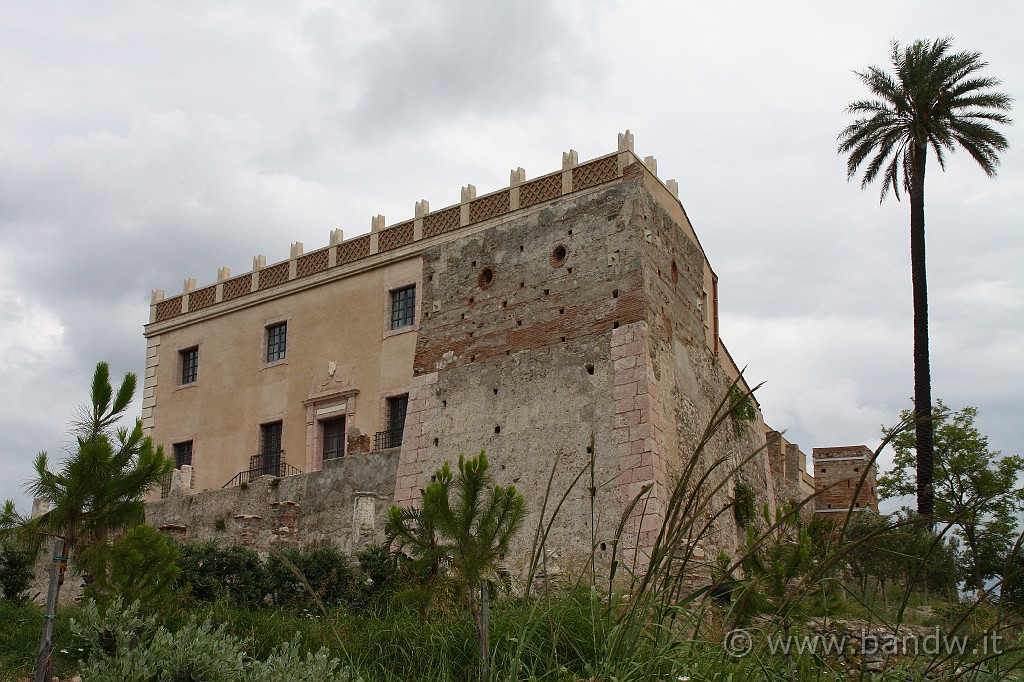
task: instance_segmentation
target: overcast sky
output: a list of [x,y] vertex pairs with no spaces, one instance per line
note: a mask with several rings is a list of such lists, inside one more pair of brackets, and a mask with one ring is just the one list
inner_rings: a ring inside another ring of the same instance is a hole
[[[5,4],[0,19],[0,385],[0,496],[29,507],[22,488],[38,450],[61,456],[70,443],[66,425],[75,406],[85,402],[95,362],[108,359],[117,377],[129,370],[142,375],[151,288],[178,294],[185,276],[212,284],[221,265],[248,272],[255,253],[283,261],[293,240],[318,249],[338,226],[350,237],[368,231],[372,214],[384,213],[389,224],[410,218],[419,198],[438,208],[458,202],[460,186],[473,183],[481,194],[506,187],[511,169],[522,165],[530,178],[559,169],[563,150],[577,149],[583,161],[615,150],[617,132],[633,130],[637,154],[657,156],[661,178],[679,180],[680,196],[720,280],[721,337],[751,380],[767,382],[758,394],[766,420],[809,454],[814,446],[878,443],[880,424],[894,424],[912,396],[912,341],[908,206],[847,183],[835,136],[850,119],[843,107],[866,94],[851,70],[887,64],[891,42],[953,35],[957,49],[980,51],[1020,109],[1024,95],[1023,4],[993,1],[966,12],[962,2],[769,3],[524,0],[517,2],[37,2]],[[1005,129],[1011,145],[993,181],[963,152],[950,156],[945,175],[931,163],[926,189],[933,393],[955,408],[974,404],[994,448],[1019,454],[1024,434],[1024,235],[1024,127]]]

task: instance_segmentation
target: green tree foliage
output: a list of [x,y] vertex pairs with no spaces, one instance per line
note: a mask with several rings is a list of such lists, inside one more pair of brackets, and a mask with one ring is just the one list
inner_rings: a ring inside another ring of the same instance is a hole
[[987,66],[978,52],[952,52],[951,38],[930,41],[919,40],[904,48],[894,41],[891,52],[893,75],[876,65],[856,74],[874,98],[856,101],[847,107],[848,113],[860,116],[840,133],[838,153],[847,155],[847,178],[852,179],[866,162],[861,185],[863,189],[881,175],[881,200],[891,191],[899,201],[901,185],[910,198],[911,250],[914,321],[914,413],[918,430],[917,487],[918,512],[927,517],[933,514],[931,394],[925,247],[924,181],[929,147],[934,153],[941,169],[945,170],[945,153],[963,147],[990,177],[995,175],[1000,153],[1008,147],[1007,139],[990,124],[1009,124],[1011,120],[1002,112],[1010,110],[1011,97],[992,90],[1001,81],[978,74]]
[[845,555],[851,573],[858,583],[863,599],[867,600],[872,578],[881,586],[884,612],[888,613],[888,585],[894,581],[905,580],[918,560],[908,552],[913,534],[908,527],[893,526],[888,516],[862,513],[857,515],[851,522],[847,531],[849,545]]
[[163,534],[146,524],[142,524],[127,532],[113,545],[94,545],[84,552],[83,562],[88,566],[91,579],[85,590],[85,595],[96,600],[102,607],[119,598],[123,603],[138,603],[144,612],[161,613],[178,604],[179,596],[176,583],[180,570],[176,563],[178,552],[174,544]]
[[[1017,538],[1016,521],[1024,506],[1024,489],[1018,487],[1017,480],[1024,471],[1024,458],[1014,455],[1003,456],[989,447],[988,438],[980,433],[974,424],[978,410],[969,406],[954,412],[939,400],[933,410],[933,425],[935,449],[935,504],[937,516],[953,524],[966,549],[966,571],[961,577],[981,593],[987,580],[1003,574],[1005,557]],[[893,469],[879,478],[878,489],[883,499],[913,494],[917,490],[915,446],[917,442],[913,428],[896,436],[892,442],[895,452]]]
[[371,606],[390,599],[400,587],[400,576],[397,570],[396,558],[385,543],[377,543],[369,546],[357,553],[358,567],[358,589],[353,601],[353,605],[359,607]]
[[407,551],[427,566],[450,571],[458,581],[468,588],[470,607],[475,625],[481,659],[481,679],[487,679],[489,655],[489,589],[492,585],[507,584],[509,577],[502,562],[511,542],[525,520],[525,500],[513,486],[496,486],[489,474],[487,456],[482,450],[478,457],[467,459],[460,455],[458,475],[453,475],[448,461],[437,471],[433,481],[423,490],[421,507],[413,513],[393,506],[389,514],[387,532],[394,540],[398,551]]
[[26,592],[29,588],[33,577],[34,553],[26,551],[12,545],[5,544],[0,547],[0,596],[7,601],[21,602],[27,599]]
[[221,599],[240,605],[261,606],[270,590],[269,578],[264,564],[257,553],[250,548],[237,545],[221,548],[214,541],[182,543],[178,549],[178,564],[181,570],[178,580],[180,585],[188,588],[190,598],[200,601],[213,602]]
[[313,606],[310,591],[325,605],[332,606],[350,602],[357,591],[356,575],[345,554],[333,546],[327,545],[302,550],[291,548],[272,554],[266,564],[270,594],[275,604],[295,608],[308,608]]
[[894,525],[900,525],[905,534],[906,540],[901,550],[909,556],[903,578],[904,584],[947,597],[953,601],[957,600],[958,576],[961,572],[962,560],[955,538],[941,536],[933,530],[929,521],[918,516],[914,510],[904,507],[892,517]]
[[74,557],[74,549],[82,549],[94,543],[106,541],[110,533],[133,527],[144,520],[143,494],[160,483],[173,467],[173,462],[163,456],[162,448],[154,448],[151,439],[143,436],[141,420],[137,419],[132,429],[114,428],[130,404],[136,387],[136,375],[127,372],[115,396],[109,380],[109,366],[101,361],[96,368],[92,383],[91,402],[72,423],[78,449],[62,462],[59,472],[50,471],[47,452],[40,452],[34,463],[36,475],[25,487],[29,493],[50,503],[50,511],[29,522],[40,533],[63,537],[67,553]]
[[[131,403],[136,387],[136,376],[130,372],[126,374],[116,394],[111,387],[108,364],[101,362],[96,365],[91,388],[91,401],[71,423],[78,447],[62,462],[59,471],[50,471],[48,455],[41,451],[34,462],[36,476],[25,486],[29,493],[50,503],[50,510],[27,523],[27,528],[39,534],[56,537],[46,613],[54,614],[64,575],[63,567],[69,557],[78,564],[81,551],[95,544],[106,544],[110,534],[142,523],[144,519],[143,495],[152,487],[159,484],[173,467],[173,462],[165,458],[161,448],[154,449],[151,439],[143,436],[141,420],[136,419],[133,429],[114,428]],[[53,644],[53,615],[46,619],[41,640],[37,680],[47,678]]]
[[1003,580],[1000,590],[1000,599],[1001,603],[1014,607],[1019,611],[1024,610],[1024,551],[1019,547],[1015,547],[1006,558],[1006,564],[1004,570]]

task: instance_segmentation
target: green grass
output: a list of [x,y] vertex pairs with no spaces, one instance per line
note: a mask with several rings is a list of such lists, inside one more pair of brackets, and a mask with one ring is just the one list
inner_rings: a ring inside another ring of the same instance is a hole
[[[6,600],[0,600],[0,681],[32,679],[39,648],[39,644],[43,623],[43,608],[29,602],[13,602]],[[57,676],[63,679],[72,675],[78,666],[72,652],[63,653],[59,639],[54,661],[54,671]],[[67,632],[68,619],[74,614],[76,607],[72,606],[59,610],[56,626],[56,632]]]
[[[560,682],[599,680],[672,680],[688,676],[693,680],[789,680],[784,657],[758,645],[750,656],[740,659],[728,657],[720,642],[728,628],[726,608],[704,604],[688,614],[684,625],[664,626],[661,639],[654,640],[655,625],[649,622],[633,648],[612,651],[609,643],[622,638],[624,603],[609,607],[607,602],[582,589],[547,600],[502,599],[495,604],[491,641],[494,649],[492,680],[548,680]],[[326,616],[287,609],[251,608],[221,602],[191,605],[163,621],[174,630],[192,616],[226,624],[229,632],[248,641],[247,654],[260,660],[300,631],[303,649],[314,651],[325,645],[366,682],[475,680],[477,657],[472,621],[457,604],[433,609],[425,620],[414,610],[384,607],[359,611],[343,608],[331,609]],[[0,602],[0,680],[31,679],[42,620],[41,609],[35,605]],[[63,608],[58,616],[56,672],[63,680],[78,671],[73,644],[66,624],[80,609],[74,605]],[[847,680],[839,660],[803,655],[795,658],[796,679]],[[950,630],[964,613],[965,606],[932,600],[929,605],[936,610],[928,622]],[[849,599],[829,610],[829,617],[878,621],[880,615]],[[966,680],[1014,679],[1018,653],[1005,655],[999,676],[967,675]],[[972,612],[974,631],[982,631],[995,616],[993,607]],[[920,671],[935,661],[922,656],[908,658],[908,663]],[[754,631],[772,634],[771,617],[752,626]],[[811,602],[805,612],[808,618],[819,615]],[[697,613],[701,616],[700,628],[690,628]],[[961,666],[967,658],[953,662]]]

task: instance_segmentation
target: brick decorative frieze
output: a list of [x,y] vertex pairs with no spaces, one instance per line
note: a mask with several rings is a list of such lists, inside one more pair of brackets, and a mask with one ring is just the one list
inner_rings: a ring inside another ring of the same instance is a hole
[[342,242],[338,247],[337,265],[342,265],[367,257],[370,253],[370,235],[363,235],[363,236]]
[[525,208],[558,198],[562,193],[562,187],[561,172],[541,178],[519,186],[519,204],[521,208]]
[[252,289],[252,277],[250,273],[249,273],[229,279],[223,283],[223,300],[226,301],[234,299],[250,293]]
[[216,285],[212,285],[197,290],[189,294],[188,307],[189,311],[199,310],[213,305],[216,301]]
[[595,186],[615,179],[618,175],[617,161],[613,155],[585,164],[575,167],[572,173],[572,189],[577,191]]
[[329,249],[321,249],[302,256],[297,259],[297,277],[304,277],[327,270],[329,266]]
[[423,236],[429,238],[460,228],[460,208],[457,206],[451,208],[433,212],[426,215],[423,219]]
[[506,190],[488,195],[472,201],[470,204],[469,215],[469,221],[472,223],[478,222],[508,213],[510,209],[510,191]]
[[182,296],[176,296],[159,302],[155,304],[155,322],[161,322],[172,318],[182,313]]
[[289,264],[287,261],[262,269],[259,273],[259,289],[263,290],[283,284],[288,281],[289,269]]
[[412,243],[414,235],[414,221],[405,221],[406,222],[380,231],[378,239],[378,252],[382,252],[391,250]]

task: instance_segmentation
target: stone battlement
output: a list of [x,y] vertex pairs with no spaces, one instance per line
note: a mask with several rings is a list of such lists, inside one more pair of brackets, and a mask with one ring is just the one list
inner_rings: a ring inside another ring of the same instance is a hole
[[[305,253],[302,242],[292,242],[289,259],[268,266],[264,255],[254,256],[252,271],[234,277],[226,266],[219,269],[216,283],[198,289],[194,278],[185,279],[182,294],[168,298],[162,289],[153,289],[149,323],[161,323],[188,313],[201,310],[276,287],[291,281],[316,275],[338,267],[356,264],[375,255],[398,250],[423,240],[435,241],[443,235],[517,211],[526,209],[621,178],[624,168],[641,159],[634,154],[632,132],[618,134],[618,148],[616,152],[581,163],[575,150],[562,153],[562,170],[544,175],[527,182],[525,169],[512,169],[508,188],[480,196],[472,184],[462,187],[460,203],[431,212],[427,199],[416,202],[413,219],[386,226],[383,214],[372,217],[370,233],[345,240],[342,229],[331,230],[328,247]],[[657,177],[657,161],[649,155],[640,162],[653,176]],[[678,183],[668,179],[663,185],[678,199]]]

